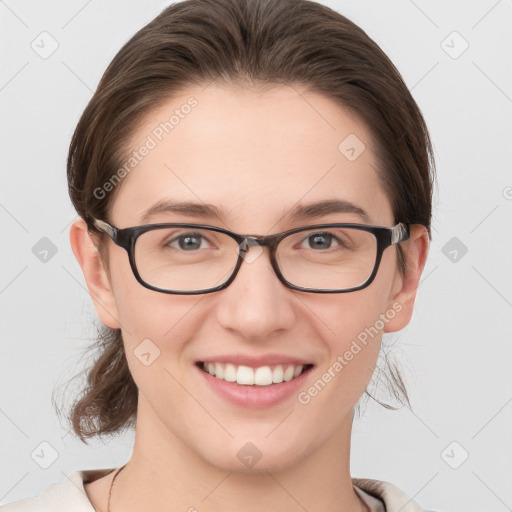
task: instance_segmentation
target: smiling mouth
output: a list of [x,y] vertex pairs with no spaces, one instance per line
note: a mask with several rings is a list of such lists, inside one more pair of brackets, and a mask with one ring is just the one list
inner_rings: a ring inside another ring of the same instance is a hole
[[311,364],[301,365],[288,364],[265,366],[254,368],[242,365],[236,365],[229,363],[208,363],[200,361],[195,364],[202,370],[220,380],[247,386],[267,386],[293,380],[311,369],[315,365]]

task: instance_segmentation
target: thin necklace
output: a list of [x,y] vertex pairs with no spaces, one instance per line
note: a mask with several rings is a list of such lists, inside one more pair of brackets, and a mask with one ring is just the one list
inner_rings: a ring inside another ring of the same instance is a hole
[[107,512],[110,512],[110,501],[111,495],[115,480],[121,471],[125,468],[127,464],[125,464],[120,468],[118,469],[113,478],[111,484],[109,492],[107,507]]

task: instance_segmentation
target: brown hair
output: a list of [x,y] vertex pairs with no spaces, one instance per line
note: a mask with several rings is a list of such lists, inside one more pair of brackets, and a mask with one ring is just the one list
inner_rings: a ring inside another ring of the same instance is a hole
[[[67,175],[71,200],[78,214],[86,220],[90,233],[103,241],[103,235],[92,225],[91,216],[107,221],[116,190],[100,198],[93,192],[110,180],[126,159],[132,134],[147,113],[189,86],[215,82],[252,87],[279,84],[300,84],[310,91],[320,93],[337,102],[364,122],[372,135],[383,186],[390,200],[396,221],[422,224],[430,230],[434,158],[428,131],[421,112],[396,68],[375,42],[358,26],[332,9],[309,0],[187,0],[170,6],[133,36],[121,49],[109,65],[76,127],[69,149]],[[69,417],[73,431],[84,443],[87,437],[115,434],[135,424],[138,390],[128,368],[120,329],[113,330],[101,325],[97,338],[89,348],[99,351],[99,356],[86,373],[86,385],[72,407]],[[389,378],[391,393],[402,405],[410,402],[398,370],[392,368]],[[404,270],[403,253],[398,251],[399,270]]]

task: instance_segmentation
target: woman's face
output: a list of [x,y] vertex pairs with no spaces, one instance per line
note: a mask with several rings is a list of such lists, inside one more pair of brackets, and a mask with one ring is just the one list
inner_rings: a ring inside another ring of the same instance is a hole
[[[86,275],[101,321],[112,328],[121,328],[129,367],[139,391],[138,429],[147,444],[179,446],[207,462],[227,470],[248,471],[256,459],[255,471],[282,468],[322,450],[339,449],[348,440],[354,407],[371,378],[379,351],[382,332],[398,330],[408,323],[419,272],[414,241],[404,243],[404,250],[413,253],[413,276],[402,278],[397,269],[396,246],[385,249],[377,276],[369,287],[355,292],[336,294],[305,293],[287,288],[279,281],[270,264],[268,249],[256,250],[243,264],[235,280],[223,291],[200,295],[171,295],[149,290],[137,282],[130,267],[126,251],[108,240],[109,269],[100,284],[91,273]],[[223,88],[212,84],[205,88],[191,87],[146,116],[132,140],[131,151],[138,151],[138,161],[118,188],[109,221],[118,228],[165,222],[198,223],[222,227],[241,234],[273,235],[296,227],[332,222],[351,222],[392,227],[394,221],[391,206],[378,178],[379,171],[367,129],[330,99],[295,87],[276,86],[263,91]],[[219,379],[204,372],[197,364],[203,361],[258,367],[307,363],[314,366],[295,381],[263,386],[221,383],[227,394],[219,391]],[[348,202],[367,213],[365,218],[356,209],[291,221],[285,215],[298,205],[335,199]],[[222,219],[164,211],[142,220],[143,213],[160,201],[184,202],[215,206],[223,215]],[[279,387],[288,386],[291,391],[282,394]],[[246,394],[234,396],[234,387]],[[278,398],[266,402],[274,391]],[[173,125],[165,124],[174,113]]]

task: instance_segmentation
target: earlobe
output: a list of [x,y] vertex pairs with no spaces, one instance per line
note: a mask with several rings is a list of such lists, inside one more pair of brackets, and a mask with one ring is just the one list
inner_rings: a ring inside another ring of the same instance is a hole
[[100,256],[98,249],[92,239],[85,221],[80,217],[70,226],[70,243],[74,254],[81,268],[98,316],[103,324],[113,329],[120,328],[119,316],[114,296],[112,292],[110,280]]
[[406,269],[404,275],[400,277],[400,287],[393,295],[390,300],[389,307],[399,312],[394,318],[387,323],[384,332],[395,332],[400,330],[407,326],[410,321],[412,314],[417,290],[426,261],[429,248],[429,236],[426,228],[421,225],[411,225],[410,230],[410,239],[401,245],[404,253],[406,264]]

